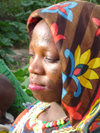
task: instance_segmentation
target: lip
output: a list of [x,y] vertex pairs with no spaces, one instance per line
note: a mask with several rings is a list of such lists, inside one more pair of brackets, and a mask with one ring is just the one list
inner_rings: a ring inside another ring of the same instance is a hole
[[28,87],[30,90],[45,90],[47,88],[45,86],[37,85],[39,84],[34,84],[30,83]]

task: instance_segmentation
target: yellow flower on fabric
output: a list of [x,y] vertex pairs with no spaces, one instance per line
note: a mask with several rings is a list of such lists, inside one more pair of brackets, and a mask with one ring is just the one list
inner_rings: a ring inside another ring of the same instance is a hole
[[99,79],[99,76],[98,75],[93,69],[100,67],[100,58],[94,58],[90,60],[91,54],[91,50],[89,49],[83,53],[81,55],[81,50],[79,45],[78,45],[75,52],[74,56],[75,60],[75,68],[73,73],[79,80],[80,84],[86,88],[93,89],[90,80]]

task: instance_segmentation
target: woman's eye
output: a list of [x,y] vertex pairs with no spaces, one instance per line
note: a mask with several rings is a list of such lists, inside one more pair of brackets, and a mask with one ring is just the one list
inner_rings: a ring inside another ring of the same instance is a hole
[[54,63],[58,61],[60,59],[58,58],[53,58],[45,57],[45,61],[50,63]]
[[34,55],[35,54],[30,53],[29,52],[29,57],[32,57],[33,59]]

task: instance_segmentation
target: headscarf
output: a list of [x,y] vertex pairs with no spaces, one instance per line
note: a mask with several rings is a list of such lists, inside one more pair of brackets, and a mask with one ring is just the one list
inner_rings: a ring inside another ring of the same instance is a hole
[[90,2],[82,1],[66,1],[59,3],[46,8],[39,9],[33,12],[29,17],[27,23],[27,29],[30,37],[32,31],[34,27],[39,21],[43,19],[46,22],[50,29],[59,53],[60,58],[61,62],[62,74],[62,80],[63,84],[62,91],[62,105],[65,111],[69,118],[70,122],[74,128],[75,128],[82,133],[83,132],[85,133],[95,131],[95,133],[100,131],[100,6],[94,4]]

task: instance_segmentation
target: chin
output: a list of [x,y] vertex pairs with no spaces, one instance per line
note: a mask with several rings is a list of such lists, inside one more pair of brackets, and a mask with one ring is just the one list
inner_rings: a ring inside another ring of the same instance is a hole
[[58,96],[51,94],[52,95],[48,95],[43,93],[40,94],[36,92],[33,92],[33,96],[38,100],[42,102],[50,102],[48,103],[52,102],[56,102],[60,103],[61,101],[61,96],[57,97]]
[[42,102],[52,102],[52,101],[45,98],[39,96],[38,98],[38,96],[34,96],[36,99]]
[[55,99],[57,98],[49,99],[42,97],[35,97],[36,99],[42,102],[48,102],[49,103],[54,102],[61,103],[61,99]]

